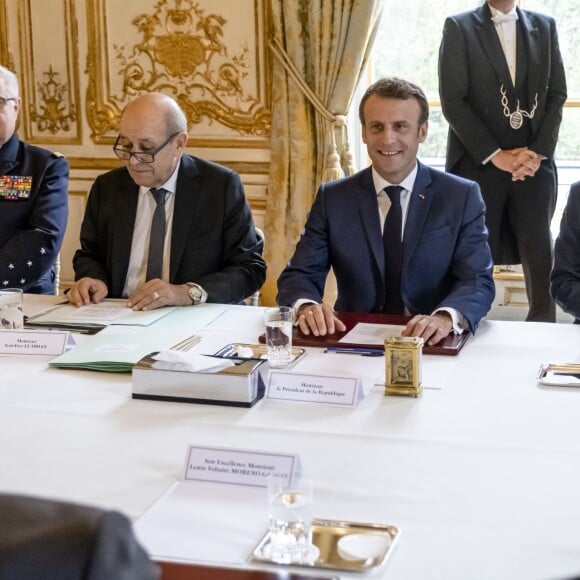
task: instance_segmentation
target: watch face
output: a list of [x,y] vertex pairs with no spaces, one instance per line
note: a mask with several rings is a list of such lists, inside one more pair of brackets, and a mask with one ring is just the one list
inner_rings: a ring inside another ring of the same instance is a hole
[[197,303],[201,298],[201,291],[195,286],[191,286],[188,291],[188,294],[191,299],[194,303]]

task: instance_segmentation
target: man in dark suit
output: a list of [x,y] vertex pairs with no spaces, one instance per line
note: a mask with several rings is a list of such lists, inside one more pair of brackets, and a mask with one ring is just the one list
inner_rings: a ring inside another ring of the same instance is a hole
[[64,158],[47,150],[27,144],[19,139],[15,131],[16,123],[21,104],[16,75],[0,65],[0,288],[11,287],[20,288],[29,293],[53,294],[55,290],[55,263],[63,241],[68,217],[68,182],[69,166]]
[[240,178],[235,172],[213,163],[187,155],[185,151],[188,136],[186,117],[174,100],[160,93],[150,93],[139,96],[125,107],[120,120],[120,132],[114,147],[116,155],[126,161],[125,166],[98,177],[91,190],[81,230],[81,246],[73,260],[76,281],[68,295],[71,302],[79,305],[98,302],[107,296],[115,298],[128,297],[128,306],[136,310],[147,310],[170,305],[188,305],[206,302],[238,303],[258,289],[264,281],[266,266],[261,256],[263,243],[257,236]]
[[380,80],[367,89],[359,107],[363,138],[373,165],[352,176],[324,184],[320,188],[294,255],[278,280],[278,303],[294,306],[301,331],[321,335],[345,328],[328,304],[322,303],[325,282],[329,269],[333,268],[338,284],[337,311],[382,312],[413,315],[403,335],[422,337],[431,344],[437,343],[452,331],[475,330],[481,318],[488,312],[495,294],[492,276],[492,264],[484,218],[484,204],[477,184],[430,168],[416,161],[418,146],[426,139],[428,124],[428,103],[422,90],[411,83],[395,78]]
[[551,275],[551,292],[555,301],[563,310],[576,318],[576,323],[580,323],[580,182],[576,182],[571,188],[560,226],[560,232],[555,244],[554,263]]
[[450,125],[446,165],[448,171],[479,182],[486,205],[486,216],[493,258],[496,264],[522,264],[530,307],[527,317],[530,321],[555,321],[555,306],[549,295],[549,275],[552,259],[550,224],[554,211],[557,193],[557,174],[553,158],[566,95],[565,75],[559,48],[555,22],[551,17],[519,9],[514,0],[490,0],[479,8],[446,19],[439,57],[440,94],[443,112]]
[[157,580],[160,576],[159,571],[136,540],[129,520],[120,513],[72,504],[22,496],[0,494],[0,580]]

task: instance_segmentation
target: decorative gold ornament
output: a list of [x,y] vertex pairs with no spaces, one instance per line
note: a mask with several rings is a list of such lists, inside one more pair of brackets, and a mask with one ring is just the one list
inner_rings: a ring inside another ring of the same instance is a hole
[[415,337],[390,337],[385,340],[385,358],[386,368],[385,395],[398,395],[418,397],[422,392],[422,379],[421,375],[423,339]]
[[33,104],[30,109],[31,120],[36,123],[38,131],[43,132],[47,131],[54,135],[59,131],[70,131],[71,123],[76,122],[76,111],[73,103],[70,104],[67,113],[65,101],[71,101],[68,97],[68,89],[66,84],[59,83],[57,79],[59,73],[54,71],[51,64],[48,72],[43,73],[47,80],[44,82],[38,82],[38,90],[41,96],[40,103],[41,113]]
[[249,66],[248,62],[249,50],[245,45],[238,54],[230,56],[223,40],[226,18],[217,14],[208,14],[194,0],[173,0],[173,7],[168,6],[168,0],[160,0],[155,6],[153,14],[140,14],[132,20],[132,24],[137,30],[142,40],[131,47],[115,45],[115,58],[119,65],[118,73],[122,78],[122,95],[112,95],[112,100],[121,106],[140,93],[153,91],[164,92],[173,96],[183,109],[190,123],[197,124],[204,118],[215,121],[244,135],[268,136],[271,124],[270,113],[255,96],[248,94],[243,83],[248,78]]

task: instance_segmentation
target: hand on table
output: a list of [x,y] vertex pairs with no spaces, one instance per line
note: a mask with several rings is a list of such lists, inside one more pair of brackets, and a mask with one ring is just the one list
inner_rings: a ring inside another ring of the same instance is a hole
[[327,304],[316,304],[308,303],[300,307],[297,318],[298,326],[304,335],[324,336],[327,334],[333,334],[336,332],[342,332],[346,330],[346,326],[336,315],[333,309]]
[[83,277],[74,283],[70,290],[66,295],[69,302],[77,306],[87,305],[91,303],[96,304],[102,301],[108,295],[108,289],[106,284],[101,280],[88,277]]
[[449,335],[453,328],[451,316],[445,312],[439,312],[431,316],[423,315],[416,315],[408,322],[401,336],[415,337],[419,337],[423,338],[425,344],[432,345],[436,344]]
[[188,288],[186,284],[174,285],[167,282],[161,279],[152,279],[137,288],[133,294],[129,296],[127,306],[136,311],[141,310],[146,311],[168,306],[185,306],[193,304],[188,294]]

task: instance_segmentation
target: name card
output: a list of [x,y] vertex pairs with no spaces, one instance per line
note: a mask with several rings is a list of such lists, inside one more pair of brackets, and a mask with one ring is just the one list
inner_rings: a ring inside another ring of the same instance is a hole
[[302,470],[299,456],[294,454],[286,454],[213,447],[205,447],[190,445],[187,450],[184,480],[189,481],[196,481],[213,482],[256,487],[266,487],[269,478],[276,478],[282,481],[289,481],[300,476]]
[[336,406],[355,407],[364,396],[362,385],[359,377],[296,374],[280,371],[271,371],[266,398],[271,399],[289,401],[296,401]]
[[4,330],[0,332],[0,354],[50,355],[54,356],[63,354],[66,348],[69,333],[64,331],[32,331],[22,330],[16,331]]

